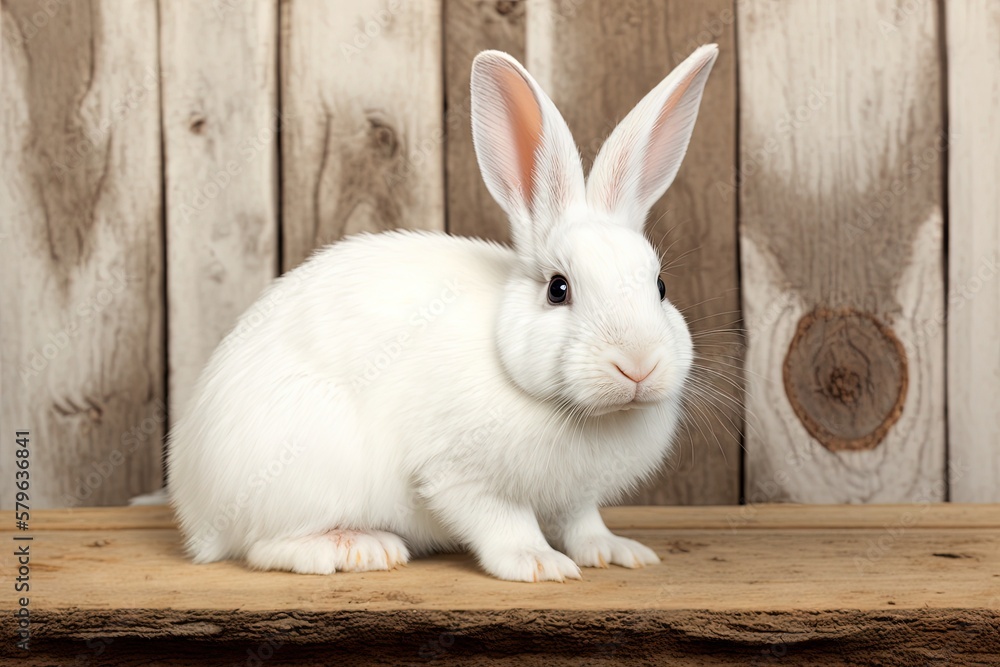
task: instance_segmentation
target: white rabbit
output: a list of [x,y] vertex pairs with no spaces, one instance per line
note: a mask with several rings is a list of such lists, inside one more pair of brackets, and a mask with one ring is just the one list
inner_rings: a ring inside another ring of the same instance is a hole
[[694,352],[684,318],[665,298],[657,253],[643,235],[644,218],[675,177],[690,140],[706,78],[719,51],[711,44],[700,48],[645,97],[608,138],[586,183],[578,151],[562,116],[529,74],[511,56],[492,50],[477,55],[472,70],[472,124],[477,158],[488,189],[510,218],[513,247],[437,233],[401,231],[351,237],[327,247],[271,285],[214,352],[186,412],[169,437],[169,490],[190,554],[198,563],[239,557],[255,568],[311,573],[392,569],[417,554],[467,547],[487,572],[504,580],[530,581],[580,578],[579,566],[638,566],[659,562],[652,549],[608,531],[597,510],[656,471],[670,449]]

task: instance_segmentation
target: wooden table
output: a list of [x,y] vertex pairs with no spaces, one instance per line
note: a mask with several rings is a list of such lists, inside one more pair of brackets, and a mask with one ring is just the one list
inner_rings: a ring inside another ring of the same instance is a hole
[[609,664],[626,659],[635,664],[709,665],[725,664],[1000,665],[1000,507],[985,505],[834,506],[769,505],[701,508],[631,507],[606,510],[607,522],[618,532],[641,540],[659,552],[664,563],[640,570],[584,570],[584,581],[532,584],[502,582],[484,575],[465,554],[421,559],[395,572],[317,576],[252,572],[233,562],[195,566],[184,559],[168,509],[155,507],[40,511],[32,514],[30,577],[31,650],[26,654],[15,647],[17,599],[11,584],[16,568],[13,514],[3,513],[3,593],[0,597],[0,663],[19,657],[24,665],[152,665],[151,656],[167,655],[179,664],[475,664],[497,664],[524,652],[518,664]]

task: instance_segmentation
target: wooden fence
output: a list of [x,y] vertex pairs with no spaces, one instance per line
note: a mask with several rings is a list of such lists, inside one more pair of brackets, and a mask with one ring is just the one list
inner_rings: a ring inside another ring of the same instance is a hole
[[704,42],[721,45],[688,155],[673,188],[651,213],[649,232],[670,260],[668,291],[692,325],[712,399],[693,406],[687,430],[662,476],[632,500],[654,503],[993,501],[1000,500],[1000,285],[996,275],[1000,241],[1000,5],[993,0],[488,0],[158,0],[2,0],[0,389],[2,396],[0,506],[12,507],[14,431],[32,430],[34,507],[114,504],[161,485],[162,437],[215,344],[272,277],[297,265],[314,248],[356,231],[410,227],[506,240],[506,222],[480,181],[471,145],[468,87],[470,60],[482,48],[501,48],[524,61],[563,112],[588,165],[613,125],[679,61]]

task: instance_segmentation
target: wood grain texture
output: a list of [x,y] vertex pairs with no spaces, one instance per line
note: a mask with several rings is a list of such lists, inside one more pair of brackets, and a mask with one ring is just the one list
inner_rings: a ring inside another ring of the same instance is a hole
[[374,3],[363,0],[286,0],[282,5],[281,105],[285,120],[282,138],[282,189],[283,271],[293,268],[319,246],[358,231],[379,231],[396,228],[444,230],[441,13],[439,2],[409,3],[393,0]]
[[[1000,392],[1000,239],[1000,191],[996,188],[1000,175],[1000,68],[1000,4],[986,0],[952,1],[946,2],[949,134],[952,138],[949,155],[949,200],[948,389],[950,494],[954,501],[981,502],[1000,501],[1000,405],[996,399]],[[938,338],[944,328],[938,325]]]
[[587,170],[607,135],[634,105],[700,44],[718,42],[721,52],[709,79],[689,151],[674,183],[650,214],[646,234],[665,253],[667,296],[682,310],[695,338],[698,360],[685,429],[662,473],[630,498],[628,502],[659,504],[722,504],[738,502],[741,458],[742,394],[739,370],[742,365],[742,341],[735,329],[740,321],[734,191],[722,191],[717,185],[730,177],[735,162],[736,92],[734,53],[734,8],[730,0],[693,3],[641,1],[617,3],[553,0],[528,4],[528,67],[560,108],[579,145]]
[[[295,659],[350,656],[363,664],[422,663],[434,658],[471,664],[509,659],[524,651],[530,664],[578,664],[581,659],[610,662],[625,657],[640,664],[752,664],[761,657],[799,664],[987,664],[1000,650],[1000,579],[1000,507],[911,505],[894,507],[757,507],[761,524],[751,530],[729,523],[735,508],[615,508],[607,514],[611,528],[652,545],[665,563],[642,569],[585,570],[583,581],[530,585],[498,581],[482,573],[467,555],[450,555],[419,559],[398,571],[322,576],[251,572],[233,563],[193,565],[181,555],[179,537],[155,507],[35,514],[34,545],[46,545],[33,559],[33,658],[55,664],[82,656],[109,665],[134,664],[135,656],[168,655],[185,661],[207,656],[241,660],[273,641],[274,664],[294,664]],[[0,632],[9,637],[14,632],[13,599],[0,597]],[[0,539],[10,542],[11,515],[2,515]],[[12,642],[0,644],[0,657],[14,656]],[[794,509],[799,524],[788,523]]]
[[[606,523],[620,530],[745,530],[770,530],[885,529],[887,525],[954,530],[1000,529],[1000,511],[972,503],[872,505],[803,505],[783,503],[731,506],[692,506],[686,507],[638,506],[619,506],[602,508],[601,513]],[[63,510],[47,510],[38,515],[34,524],[37,529],[47,531],[105,531],[170,529],[174,527],[173,511],[167,506],[131,506],[125,512],[120,508],[86,507]]]
[[479,171],[472,140],[470,110],[470,80],[472,59],[482,50],[495,49],[504,51],[524,63],[525,51],[526,9],[529,3],[524,0],[444,0],[444,52],[446,108],[445,118],[446,144],[446,195],[447,229],[452,234],[481,237],[503,242],[509,241],[509,225],[505,214],[488,192]]
[[[818,666],[852,666],[909,667],[927,665],[993,667],[1000,644],[996,630],[1000,611],[959,609],[862,612],[852,610],[812,611],[805,615],[785,612],[607,611],[596,614],[550,610],[514,614],[484,610],[373,613],[362,609],[338,612],[164,611],[139,608],[134,610],[67,612],[35,620],[39,636],[28,653],[14,653],[9,641],[0,652],[26,666],[80,665],[83,659],[107,667],[150,665],[277,665],[282,667],[339,664],[362,665],[528,665],[533,667],[595,665],[661,665],[701,667],[782,664]],[[172,626],[176,636],[150,634],[148,628]]]
[[165,419],[160,121],[156,2],[122,4],[103,2],[40,3],[26,1],[3,1],[3,94],[0,98],[0,211],[0,394],[3,398],[0,449],[5,473],[0,480],[0,506],[12,505],[14,476],[5,474],[13,457],[14,429],[32,431],[32,508],[86,504],[118,504],[161,485],[161,441]]
[[747,361],[749,431],[746,458],[746,495],[750,501],[787,500],[802,502],[890,502],[945,499],[944,339],[926,333],[944,319],[942,165],[947,138],[942,135],[941,64],[936,4],[930,0],[827,3],[820,0],[766,1],[739,4],[741,163],[735,181],[741,184],[742,297],[749,338]]
[[[277,167],[279,119],[277,105],[277,69],[278,9],[267,3],[207,3],[194,0],[166,0],[160,4],[166,199],[168,335],[168,393],[172,417],[179,416],[206,361],[217,344],[278,271]],[[210,44],[211,56],[206,58],[205,46]]]

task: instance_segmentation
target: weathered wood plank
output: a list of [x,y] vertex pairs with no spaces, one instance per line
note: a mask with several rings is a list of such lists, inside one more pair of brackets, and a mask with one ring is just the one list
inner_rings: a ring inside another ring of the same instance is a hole
[[747,362],[749,430],[746,459],[746,496],[753,502],[788,499],[803,502],[889,502],[945,499],[944,338],[926,333],[943,321],[942,162],[947,140],[942,135],[941,72],[936,5],[931,0],[828,3],[822,0],[764,1],[740,4],[741,223],[742,293],[749,338]]
[[208,3],[195,0],[168,0],[160,4],[166,198],[168,337],[168,393],[172,417],[179,416],[208,357],[227,331],[277,273],[277,135],[279,128],[277,101],[277,8],[267,3]]
[[447,229],[452,234],[488,238],[505,243],[509,238],[508,222],[504,213],[489,194],[481,177],[473,147],[470,123],[470,77],[472,60],[481,50],[496,49],[509,53],[520,61],[524,61],[527,1],[521,0],[498,2],[494,0],[444,0],[444,53],[446,108],[444,121],[446,136],[446,199]]
[[[739,530],[748,529],[771,530],[880,529],[895,525],[911,530],[932,529],[1000,529],[1000,510],[976,504],[950,503],[869,505],[829,505],[763,504],[759,505],[670,507],[654,506],[620,506],[601,509],[605,522],[624,530]],[[171,529],[174,524],[172,510],[166,506],[134,506],[123,512],[118,508],[78,508],[66,510],[46,510],[33,514],[33,527],[43,531],[88,530],[107,531],[145,529]],[[0,514],[0,525],[13,524],[13,515]]]
[[[182,557],[178,534],[172,528],[101,530],[106,525],[138,525],[129,515],[149,515],[150,507],[84,511],[97,517],[72,529],[48,530],[44,515],[37,516],[34,544],[46,545],[32,560],[34,656],[74,657],[102,646],[101,664],[123,664],[130,651],[161,651],[186,658],[196,642],[202,655],[243,655],[274,639],[277,664],[322,648],[372,659],[420,662],[432,656],[471,660],[477,652],[501,657],[522,650],[551,661],[614,656],[677,664],[751,664],[755,657],[782,657],[804,664],[915,664],[936,660],[953,664],[987,664],[1000,650],[1000,580],[1000,528],[996,523],[998,506],[963,506],[975,528],[928,527],[953,517],[956,507],[925,506],[927,524],[881,525],[888,507],[797,507],[801,527],[744,530],[727,525],[725,519],[735,508],[615,508],[609,522],[613,529],[651,544],[665,563],[641,569],[585,570],[583,581],[530,585],[498,581],[480,572],[466,555],[423,558],[398,571],[320,576],[253,572],[231,562],[195,566]],[[13,636],[15,599],[0,597],[0,633]],[[847,512],[838,529],[829,525],[837,510]],[[15,655],[11,641],[0,645],[0,657]],[[712,529],[686,520],[687,515],[706,518]],[[4,520],[0,537],[9,543],[11,522]],[[681,528],[633,529],[639,525],[685,525]]]
[[0,394],[3,398],[0,448],[5,474],[0,479],[0,506],[12,506],[14,475],[5,473],[13,460],[13,431],[29,428],[32,435],[32,507],[122,503],[128,498],[161,485],[161,442],[165,418],[160,113],[156,2],[121,4],[91,2],[45,3],[15,0],[3,3],[3,93],[0,97],[0,211]]
[[[668,610],[603,611],[601,615],[548,609],[515,614],[483,610],[377,613],[360,608],[351,611],[310,613],[226,611],[196,612],[169,610],[163,617],[148,610],[67,612],[35,623],[40,636],[29,652],[14,653],[7,642],[0,651],[24,666],[78,665],[88,657],[101,666],[241,664],[291,666],[337,664],[366,665],[421,665],[435,660],[448,665],[530,665],[535,667],[630,664],[705,667],[780,664],[827,666],[879,665],[885,667],[911,667],[915,665],[992,666],[1000,646],[996,625],[1000,620],[997,610],[889,610],[876,613],[848,609],[800,614],[783,612]],[[183,638],[148,634],[150,619],[173,627]],[[117,635],[104,634],[111,627]]]
[[[563,585],[525,586],[496,580],[481,573],[467,556],[451,555],[416,560],[406,569],[390,572],[319,576],[252,572],[233,562],[195,566],[182,558],[177,533],[171,529],[129,529],[98,535],[91,530],[34,531],[36,540],[45,540],[46,553],[41,562],[61,562],[60,568],[38,567],[37,609],[110,609],[134,606],[123,603],[131,596],[142,596],[147,608],[272,610],[333,611],[361,603],[370,610],[423,609],[619,609],[790,610],[836,608],[851,595],[851,608],[863,610],[897,608],[993,608],[999,603],[1000,583],[988,581],[1000,562],[1000,528],[995,527],[996,506],[980,506],[979,515],[993,514],[992,527],[962,530],[912,526],[891,535],[884,526],[871,530],[873,522],[861,520],[865,528],[731,530],[718,522],[731,508],[707,508],[694,511],[714,514],[719,528],[625,529],[624,525],[644,522],[630,516],[628,507],[611,520],[611,528],[649,542],[667,563],[638,570],[619,568],[586,570],[584,580]],[[177,588],[175,576],[151,579],[147,575],[159,569],[183,574],[192,585]],[[121,558],[119,567],[94,569],[93,558],[115,562],[126,553],[143,554],[143,558]],[[388,595],[387,585],[420,599]],[[883,532],[888,536],[875,555],[869,552]],[[814,509],[822,515],[823,508],[801,507],[804,524]],[[673,595],[660,595],[663,586],[674,588]],[[9,609],[15,602],[5,598],[0,608]],[[1,535],[9,541],[11,534],[8,528]],[[103,588],[102,581],[120,583]],[[938,508],[932,507],[926,511],[932,517]],[[134,512],[120,507],[115,513]],[[859,591],[859,578],[867,585]]]
[[[1000,176],[1000,69],[1000,5],[989,0],[946,1],[949,133],[952,139],[949,151],[949,237],[948,372],[949,459],[951,500],[974,502],[1000,501],[1000,408],[996,397],[1000,394],[1000,285],[997,274],[1000,260],[1000,192],[996,189]],[[934,333],[941,337],[943,327]]]
[[579,145],[587,169],[614,125],[675,66],[703,43],[719,42],[720,53],[708,82],[687,157],[667,195],[651,210],[647,234],[665,254],[667,294],[684,313],[695,337],[699,361],[686,430],[661,474],[629,501],[659,504],[725,504],[738,502],[741,459],[742,399],[741,387],[742,343],[734,328],[739,321],[738,264],[735,215],[737,199],[731,191],[720,197],[718,184],[730,177],[735,159],[736,99],[734,36],[735,15],[731,0],[692,3],[643,1],[622,3],[549,0],[531,3],[528,8],[528,66],[561,109]]
[[[997,567],[998,529],[923,529],[893,533],[885,529],[760,530],[742,531],[689,529],[662,531],[613,528],[651,545],[667,562],[638,571],[622,569],[586,570],[582,583],[572,582],[563,587],[525,587],[488,578],[466,555],[437,556],[413,561],[406,570],[382,573],[305,577],[288,573],[254,573],[235,563],[195,566],[182,559],[176,532],[167,530],[96,534],[94,530],[36,534],[46,541],[46,555],[36,569],[39,593],[34,597],[38,610],[83,609],[147,608],[268,611],[272,610],[333,611],[359,605],[371,610],[432,609],[677,609],[778,611],[850,608],[868,610],[997,608],[1000,587],[989,579]],[[124,568],[104,568],[90,575],[93,559],[122,563],[131,555],[144,561]],[[175,577],[159,577],[151,584],[150,572],[174,572],[199,588],[178,590]],[[44,566],[57,560],[78,577],[75,584]],[[874,587],[863,593],[859,584]]]
[[316,248],[351,233],[399,228],[444,229],[441,16],[439,2],[406,3],[396,0],[374,3],[363,0],[286,0],[282,6],[281,105],[285,118],[282,137],[282,191],[283,270],[293,268]]

